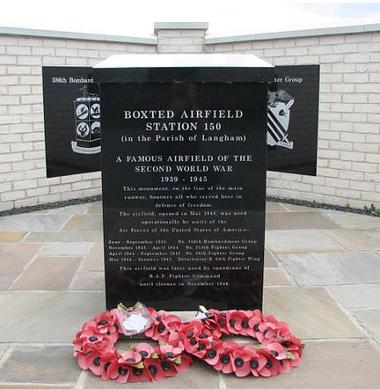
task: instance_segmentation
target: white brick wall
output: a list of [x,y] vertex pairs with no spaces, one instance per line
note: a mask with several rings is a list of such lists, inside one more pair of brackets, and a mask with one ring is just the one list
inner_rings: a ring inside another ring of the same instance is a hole
[[229,52],[233,50],[255,54],[276,65],[283,64],[302,64],[315,63],[321,65],[318,168],[318,177],[301,176],[268,172],[268,195],[316,201],[344,206],[348,205],[361,208],[372,203],[380,207],[380,73],[380,32],[365,32],[367,33],[346,34],[306,38],[282,39],[244,42],[244,46],[238,43],[207,44],[206,52]]
[[46,180],[45,172],[41,74],[41,65],[92,65],[115,53],[151,52],[166,53],[184,52],[193,53],[232,52],[253,53],[275,65],[292,64],[321,64],[318,177],[311,177],[268,172],[268,195],[350,206],[362,208],[372,203],[380,208],[380,31],[313,36],[286,37],[263,40],[256,39],[240,41],[231,39],[225,43],[209,43],[205,29],[164,28],[157,30],[158,45],[123,43],[100,41],[0,35],[0,210],[95,195],[101,192],[100,173],[83,174]]
[[113,54],[121,53],[146,52],[156,52],[156,46],[139,44],[124,44],[108,42],[43,38],[30,38],[18,36],[0,35],[0,211],[19,207],[97,195],[101,193],[100,172],[57,178],[47,179],[45,169],[44,131],[43,126],[41,65],[91,65]]
[[180,30],[178,29],[160,29],[157,31],[158,43],[157,49],[158,53],[202,53],[204,46],[205,30],[201,29]]

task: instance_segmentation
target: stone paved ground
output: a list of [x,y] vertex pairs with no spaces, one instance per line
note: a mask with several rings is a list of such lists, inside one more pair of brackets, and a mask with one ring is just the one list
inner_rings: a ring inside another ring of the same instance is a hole
[[[158,384],[154,387],[177,388],[239,389],[243,388],[373,389],[380,385],[380,218],[268,202],[264,310],[290,323],[295,332],[305,340],[306,348],[303,363],[291,373],[269,379],[240,379],[219,375],[205,365],[197,364],[188,372]],[[103,263],[100,202],[0,218],[0,388],[57,388],[78,389],[121,388],[118,384],[102,381],[85,372],[81,373],[71,355],[71,340],[83,321],[104,309]],[[153,387],[151,384],[138,384],[138,388]]]

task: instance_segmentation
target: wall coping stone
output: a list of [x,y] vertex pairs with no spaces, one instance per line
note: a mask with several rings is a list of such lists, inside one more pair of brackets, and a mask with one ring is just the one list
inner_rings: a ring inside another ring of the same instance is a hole
[[158,30],[183,30],[181,29],[188,30],[206,30],[210,27],[209,26],[208,22],[155,22],[154,25],[154,32],[157,36]]
[[322,36],[331,35],[350,34],[370,32],[376,32],[380,31],[380,24],[366,24],[362,25],[358,25],[334,27],[313,29],[309,29],[288,31],[268,33],[251,34],[236,36],[224,36],[218,37],[206,36],[205,40],[205,44],[213,44],[232,43],[248,41],[256,41],[277,39],[292,38],[303,37]]
[[4,27],[0,26],[0,35],[11,35],[31,37],[52,38],[64,39],[79,40],[96,41],[118,43],[145,44],[143,45],[157,45],[157,37],[136,37],[113,35],[74,32],[58,31],[49,30],[8,27]]
[[[380,23],[375,24],[370,24],[311,29],[289,31],[230,36],[206,36],[205,41],[205,45],[251,41],[304,37],[346,34],[351,34],[380,31]],[[96,41],[137,44],[154,45],[158,44],[157,36],[148,37],[137,37],[114,35],[74,32],[47,30],[0,26],[0,35],[10,35],[51,38]],[[154,31],[156,35],[159,30],[175,29],[192,30],[196,29],[207,30],[209,26],[207,22],[156,22],[154,25]]]

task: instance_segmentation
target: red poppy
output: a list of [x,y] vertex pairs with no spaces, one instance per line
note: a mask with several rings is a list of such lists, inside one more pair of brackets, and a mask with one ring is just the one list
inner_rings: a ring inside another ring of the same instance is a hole
[[231,311],[227,312],[226,323],[227,321],[227,327],[230,333],[234,334],[238,334],[243,336],[247,336],[248,335],[249,325],[249,321],[251,318],[249,314],[248,315],[246,311],[239,310],[235,310],[237,311]]
[[150,358],[146,360],[145,359],[144,363],[146,367],[148,376],[152,382],[158,382],[164,379],[165,377],[164,371],[162,370],[160,361],[158,358],[152,359],[154,358]]
[[168,343],[169,344],[165,346],[169,346],[171,347],[160,346],[160,349],[167,353],[168,351],[173,353],[174,355],[178,355],[182,353],[184,350],[184,345],[182,339],[183,339],[181,335],[177,332],[171,332],[169,336],[167,341]]
[[255,336],[258,341],[263,344],[263,343],[270,342],[273,340],[275,340],[277,335],[276,331],[277,329],[275,323],[265,322],[259,325],[259,331],[255,333]]
[[228,334],[229,332],[227,325],[227,312],[222,312],[215,310],[211,309],[208,311],[211,316],[204,319],[203,320],[205,328],[207,328],[214,336],[219,338],[224,334]]
[[133,366],[139,363],[142,359],[142,357],[140,353],[136,351],[134,351],[130,350],[132,351],[127,351],[122,354],[121,355],[118,361],[120,363],[126,364],[128,366]]
[[193,335],[198,336],[198,335],[204,328],[204,326],[201,320],[192,320],[192,321],[185,323],[182,325],[181,330],[180,332],[185,336],[190,337],[186,335],[190,334],[188,333],[193,333],[192,337]]
[[266,351],[259,350],[260,354],[266,358],[266,363],[263,368],[259,371],[260,376],[267,377],[278,375],[280,372],[280,362],[269,353],[264,352]]
[[286,353],[284,348],[280,343],[276,342],[270,342],[272,343],[268,343],[263,346],[262,349],[263,350],[271,354],[278,360],[286,359]]
[[118,324],[118,320],[114,310],[110,311],[107,311],[95,316],[94,321],[96,322],[97,328],[100,333],[112,333],[117,331],[115,325]]
[[197,342],[194,346],[194,348],[191,354],[203,360],[208,350],[212,348],[217,343],[218,339],[217,338],[214,342],[208,338],[199,338],[199,336]]
[[256,351],[256,350],[253,346],[249,345],[242,346],[249,356],[249,362],[250,370],[251,374],[257,377],[259,376],[259,373],[261,369],[265,366],[266,362],[266,358],[262,355]]
[[107,370],[109,378],[119,383],[127,383],[131,372],[131,368],[127,366],[128,365],[122,363],[118,363],[118,361],[112,361]]
[[201,321],[197,320],[188,323],[184,325],[181,331],[182,335],[182,340],[185,350],[191,354],[195,353],[199,347],[198,340],[201,333],[205,332],[205,338],[208,337],[209,333],[204,327]]
[[105,380],[109,379],[109,374],[108,370],[113,361],[117,361],[118,357],[118,355],[116,351],[111,351],[102,354],[102,368],[100,372],[100,375],[103,380]]
[[96,330],[86,330],[88,331],[83,331],[80,337],[81,340],[95,344],[102,342],[106,342],[110,344],[114,344],[117,340],[119,336],[117,333],[113,333],[109,334],[105,333],[101,333]]
[[153,322],[152,326],[145,331],[145,335],[150,338],[156,340],[160,339],[165,340],[169,335],[171,331],[179,331],[181,323],[181,321],[179,317],[175,315],[169,314],[164,311],[159,311],[157,312],[153,309],[148,308]]
[[93,355],[95,359],[96,354],[91,351],[87,353],[78,353],[77,356],[78,363],[81,369],[86,370],[87,370],[91,362],[91,358]]
[[250,366],[250,357],[248,353],[243,349],[242,348],[238,348],[230,353],[232,369],[233,371],[237,377],[244,377],[250,374],[251,371]]
[[155,351],[155,350],[152,346],[147,343],[138,343],[133,349],[133,350],[141,355],[141,357],[145,359],[150,357]]
[[261,332],[260,331],[261,318],[255,315],[249,319],[248,324],[247,335],[253,338],[256,338],[257,340],[257,333]]
[[[293,336],[291,336],[287,338],[282,338],[281,336],[280,340],[281,344],[289,351],[299,351],[300,349],[302,350],[301,343],[301,339],[298,338]],[[301,353],[302,355],[302,351],[301,350]]]
[[291,370],[290,361],[286,359],[282,359],[284,360],[279,360],[279,364],[280,364],[279,368],[279,372],[281,373],[285,373]]
[[223,343],[222,341],[217,341],[216,343],[215,341],[213,346],[209,347],[204,355],[203,360],[210,365],[214,366],[219,363],[220,359],[220,355],[222,354],[224,350]]
[[283,322],[278,322],[277,328],[276,331],[276,339],[281,340],[291,340],[292,337],[293,339],[293,335],[291,332],[287,323]]
[[101,334],[92,330],[81,331],[78,336],[74,341],[74,351],[81,351],[85,353],[92,350],[97,351],[104,351],[113,349],[114,345],[117,340],[118,336],[117,334],[113,334],[109,335]]
[[176,358],[176,361],[174,361],[174,366],[177,371],[177,372],[181,373],[189,369],[192,364],[192,359],[189,355],[185,354],[182,355]]
[[232,365],[232,361],[229,353],[241,346],[237,343],[232,341],[226,341],[222,343],[222,347],[223,347],[219,352],[219,358],[218,362],[214,365],[213,366],[217,371],[221,371],[226,374],[232,373],[233,371]]
[[163,359],[165,360],[160,361],[160,368],[161,368],[163,372],[165,377],[172,377],[176,375],[177,374],[177,370],[175,366],[174,362],[168,359]]
[[150,381],[150,376],[145,366],[141,367],[143,368],[135,367],[130,368],[130,373],[128,378],[128,382],[131,383]]
[[90,353],[87,357],[87,363],[88,369],[98,376],[106,377],[106,369],[107,371],[109,365],[112,361],[117,360],[117,356],[116,353],[112,352],[106,352],[99,355],[95,353]]

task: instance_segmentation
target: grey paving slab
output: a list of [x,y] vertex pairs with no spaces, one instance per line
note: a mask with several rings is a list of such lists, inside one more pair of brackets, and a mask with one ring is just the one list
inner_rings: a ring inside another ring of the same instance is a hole
[[357,252],[331,253],[288,254],[279,254],[278,257],[292,277],[299,285],[305,285],[309,286],[316,285],[334,285],[357,284],[380,283],[380,259],[375,253],[355,251]]
[[67,222],[63,228],[63,230],[89,231],[102,231],[102,223],[103,223],[101,215],[92,214],[90,215],[76,215],[72,216],[70,220]]
[[289,216],[289,212],[269,212],[266,216],[266,230],[277,230],[312,229],[329,229],[338,228],[338,225],[334,223],[320,213],[312,212],[300,212],[292,213],[290,218]]
[[58,231],[66,223],[70,216],[69,215],[55,214],[57,215],[40,214],[36,215],[24,214],[19,215],[14,215],[0,218],[0,231],[26,231],[30,232],[49,231]]
[[2,243],[15,242],[19,241],[23,239],[27,233],[28,232],[22,231],[2,232],[0,230],[0,242]]
[[267,267],[278,267],[278,263],[275,256],[270,249],[265,249],[264,258],[264,266]]
[[64,215],[58,214],[60,215],[37,215],[32,217],[28,223],[27,231],[59,231],[69,218],[69,215]]
[[0,273],[0,290],[6,290],[19,275],[19,273]]
[[315,207],[311,207],[296,205],[295,204],[281,203],[285,210],[293,212],[322,212],[323,210],[323,209]]
[[240,379],[230,376],[223,375],[223,386],[220,388],[233,389],[332,389],[373,389],[379,387],[380,377],[380,356],[368,342],[356,342],[352,341],[342,342],[334,342],[324,341],[322,342],[307,342],[301,364],[295,369],[288,373],[266,379],[264,378],[255,379],[251,377]]
[[34,243],[0,243],[0,290],[6,290],[19,275],[23,270],[28,263],[37,254],[40,249],[41,245]]
[[6,360],[0,367],[0,381],[10,383],[33,383],[50,384],[75,383],[79,376],[80,372],[72,355],[72,349],[71,345],[63,346],[55,346],[51,345],[35,346],[25,345],[21,346],[17,345],[12,350],[9,356]]
[[18,384],[12,383],[1,383],[0,381],[0,389],[75,389],[76,385],[77,384],[71,383],[73,384],[56,384],[34,383],[22,383]]
[[48,210],[48,214],[59,214],[76,215],[80,215],[87,214],[90,206],[89,204],[77,204],[79,205],[75,205]]
[[10,287],[11,290],[60,290],[68,288],[79,265],[81,258],[79,257],[37,257],[31,264]]
[[88,213],[91,214],[97,214],[101,215],[102,213],[102,204],[99,200],[99,202],[94,202],[93,204],[89,205],[89,208]]
[[380,228],[380,219],[379,217],[364,215],[356,214],[347,212],[337,211],[323,211],[323,215],[325,216],[338,225],[343,228],[352,229],[367,229]]
[[[0,343],[0,362],[3,357],[5,353],[8,349],[10,346],[7,344]],[[0,363],[1,365],[1,361]]]
[[[219,375],[211,367],[197,361],[195,361],[193,366],[189,370],[174,377],[166,379],[158,383],[154,384],[150,382],[136,384],[136,388],[147,389],[151,388],[164,389],[177,389],[181,388],[192,389],[219,389]],[[119,389],[123,387],[123,385],[110,381],[103,381],[89,372],[86,372],[86,376],[83,385],[83,389]],[[132,386],[132,384],[127,386]]]
[[317,339],[362,337],[364,336],[356,326],[351,322],[349,318],[323,288],[275,287],[267,287],[264,291],[264,312],[267,314],[272,314],[280,320],[283,320],[289,323],[294,333],[304,339]]
[[0,321],[0,343],[14,342],[29,343],[43,343],[56,342],[71,343],[74,336],[84,322],[88,320],[96,314],[105,310],[105,301],[104,292],[7,292],[0,294],[0,315],[2,319]]
[[346,308],[359,308],[376,307],[380,308],[380,284],[371,284],[367,285],[360,285],[338,286],[331,286],[327,288],[329,292],[340,304]]
[[370,334],[370,335],[374,337],[376,341],[380,344],[380,308],[375,308],[373,309],[351,310],[350,311],[355,317],[358,320],[359,324],[363,326]]
[[72,242],[69,244],[61,242],[49,242],[44,244],[41,248],[40,255],[45,256],[83,256],[88,253],[92,245],[90,242]]
[[264,285],[274,285],[278,286],[283,285],[291,285],[291,282],[283,270],[278,268],[265,268],[264,271]]
[[340,229],[334,230],[326,231],[326,234],[348,250],[380,250],[380,230],[369,230],[347,229]]
[[103,272],[95,272],[81,271],[76,274],[70,287],[70,289],[75,290],[105,290],[105,278]]
[[17,273],[21,272],[26,264],[38,253],[42,245],[34,243],[2,243],[0,246],[0,273]]
[[86,271],[104,271],[104,253],[103,242],[95,242],[92,246],[89,252],[85,257],[82,266],[81,270]]
[[266,244],[277,256],[277,253],[287,253],[310,252],[333,252],[344,251],[344,248],[326,235],[323,231],[317,230],[302,230],[288,230],[286,231],[274,230],[266,232]]
[[0,231],[8,232],[19,231],[29,231],[28,228],[28,223],[33,216],[29,214],[20,214],[18,215],[6,216],[0,217]]
[[266,203],[266,212],[283,212],[286,210],[281,203],[276,202],[272,202],[268,201]]
[[24,239],[24,241],[35,242],[80,242],[85,241],[89,242],[100,241],[103,239],[103,235],[101,231],[78,231],[72,230],[70,231],[44,232],[32,232],[27,235]]

